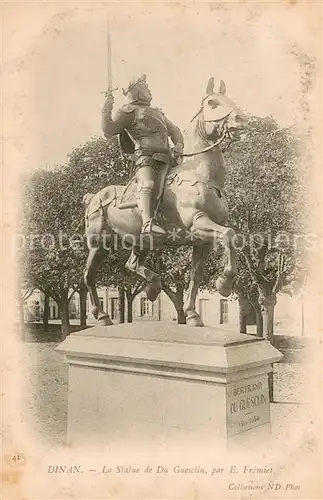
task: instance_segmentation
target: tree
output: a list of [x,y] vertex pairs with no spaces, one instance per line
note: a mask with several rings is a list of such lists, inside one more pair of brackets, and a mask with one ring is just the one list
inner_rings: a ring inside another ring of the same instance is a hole
[[[253,117],[250,121],[250,129],[245,140],[234,144],[226,158],[227,172],[226,194],[230,207],[230,224],[240,236],[236,241],[239,251],[240,268],[238,278],[238,288],[247,296],[246,289],[252,281],[252,297],[256,297],[262,313],[264,336],[273,343],[274,331],[274,309],[278,293],[292,281],[301,280],[305,273],[304,256],[305,238],[302,243],[299,236],[305,234],[305,221],[304,215],[306,166],[300,162],[301,142],[292,128],[281,127],[272,117],[260,118]],[[271,379],[270,384],[271,398],[273,389]]]
[[80,303],[80,324],[81,328],[86,328],[87,316],[86,306],[87,302],[87,297],[88,291],[86,286],[84,282],[82,283],[81,283],[78,290]]
[[[258,289],[253,280],[251,276],[247,270],[245,266],[245,262],[240,260],[242,255],[238,254],[237,259],[238,273],[237,278],[235,282],[233,291],[237,295],[239,302],[240,314],[240,321],[244,322],[246,318],[242,317],[244,314],[244,304],[246,300],[251,306],[255,314],[256,319],[257,331],[257,336],[263,336],[263,321],[261,309],[259,302],[259,296]],[[242,326],[240,323],[240,332],[245,333],[247,332],[243,330]]]
[[69,302],[72,296],[77,289],[77,285],[82,281],[84,261],[84,249],[73,244],[76,241],[69,238],[75,222],[73,210],[71,209],[68,189],[63,170],[59,168],[51,170],[37,170],[29,177],[25,187],[24,198],[23,227],[25,238],[25,246],[23,250],[25,266],[24,273],[30,283],[36,288],[40,289],[44,294],[53,298],[59,306],[62,323],[62,336],[65,337],[69,332]]
[[[269,340],[273,341],[273,316],[277,293],[298,275],[300,277],[303,272],[302,249],[294,243],[298,234],[304,234],[304,221],[302,220],[300,194],[304,189],[299,183],[299,166],[300,142],[292,129],[280,127],[274,119],[268,118],[253,118],[250,122],[250,130],[246,140],[234,144],[226,160],[228,169],[226,192],[231,209],[230,214],[230,224],[242,237],[236,240],[240,251],[240,273],[247,272],[258,292],[258,301],[262,310],[264,334]],[[240,279],[240,289],[244,283],[249,287],[249,280]]]
[[259,297],[258,290],[251,277],[244,265],[244,262],[241,263],[241,256],[238,254],[237,258],[238,274],[234,284],[233,291],[239,302],[240,333],[247,333],[246,325],[246,308],[251,307],[255,314],[257,329],[257,336],[263,336],[263,323],[261,309],[259,303]]
[[118,295],[119,315],[119,323],[124,323],[125,321],[125,292],[123,287],[122,286],[118,286]]
[[86,313],[85,309],[87,292],[84,286],[83,273],[87,255],[87,249],[84,235],[85,231],[83,197],[89,191],[97,192],[108,184],[119,183],[126,183],[129,177],[129,164],[120,154],[118,145],[116,140],[107,141],[101,138],[94,138],[72,151],[66,165],[50,169],[40,169],[24,180],[24,209],[22,213],[22,222],[26,245],[19,258],[24,261],[24,274],[33,285],[55,300],[59,306],[62,322],[63,337],[69,333],[69,301],[75,292],[79,292],[81,307],[81,327],[86,325]]
[[45,294],[44,296],[44,300],[43,319],[43,326],[44,332],[47,332],[48,330],[49,316],[50,312],[49,307],[49,302],[50,298],[48,294]]
[[127,322],[130,323],[133,321],[133,304],[135,297],[143,291],[147,285],[139,280],[138,281],[135,285],[131,285],[128,283],[124,285],[123,284],[124,288],[125,294],[127,301]]
[[64,168],[70,187],[70,191],[73,195],[73,202],[78,211],[78,217],[84,218],[83,196],[88,192],[96,193],[108,185],[124,185],[129,181],[132,174],[131,163],[121,154],[117,138],[114,137],[108,140],[100,137],[93,137],[89,141],[74,149],[68,157],[68,161]]
[[[127,159],[121,155],[118,143],[117,138],[107,139],[94,137],[82,145],[74,149],[69,156],[68,162],[65,168],[65,174],[71,189],[71,198],[76,208],[74,212],[74,216],[79,225],[79,230],[85,231],[84,222],[84,215],[83,196],[89,192],[95,193],[102,189],[108,185],[125,185],[129,180],[132,174],[131,165]],[[121,288],[130,281],[132,284],[133,278],[128,274],[122,276],[120,263],[119,267],[117,261],[113,256],[112,251],[107,251],[104,263],[98,273],[97,284],[103,286],[114,285],[118,287],[119,291],[119,321],[124,323],[124,297],[122,293]],[[121,261],[124,261],[124,254],[120,255]]]
[[[237,263],[238,273],[233,286],[233,297],[239,301],[239,331],[242,333],[246,333],[246,303],[252,307],[255,312],[257,323],[257,334],[262,335],[262,320],[259,303],[257,302],[258,298],[258,292],[249,274],[240,262],[239,253],[237,256]],[[217,290],[216,283],[217,278],[225,265],[225,255],[222,245],[218,244],[209,255],[205,265],[205,270],[203,279],[200,286],[200,289],[208,290],[211,293]],[[257,315],[260,311],[260,319]]]
[[25,321],[24,308],[24,304],[27,299],[33,294],[34,288],[30,287],[28,281],[24,279],[20,276],[18,276],[16,288],[16,292],[15,297],[18,308],[19,316],[19,328],[20,338],[24,341],[24,325]]
[[191,259],[192,248],[182,246],[180,247],[167,247],[160,249],[156,249],[147,257],[147,265],[161,276],[162,282],[162,289],[171,300],[175,308],[177,315],[177,320],[179,324],[186,324],[186,319],[183,308],[184,304],[184,293],[188,288],[190,279]]

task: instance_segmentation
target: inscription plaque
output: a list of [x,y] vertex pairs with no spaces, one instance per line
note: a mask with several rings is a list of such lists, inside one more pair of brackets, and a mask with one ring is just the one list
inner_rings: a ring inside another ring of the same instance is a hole
[[267,376],[254,377],[229,384],[226,389],[227,393],[227,435],[230,436],[241,433],[253,428],[270,422],[269,394],[268,393],[268,380]]

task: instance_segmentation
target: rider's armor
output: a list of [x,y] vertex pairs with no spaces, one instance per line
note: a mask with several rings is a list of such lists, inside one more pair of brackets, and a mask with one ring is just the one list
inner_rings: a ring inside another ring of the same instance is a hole
[[[132,153],[133,151],[138,159],[143,156],[147,156],[166,163],[169,161],[169,151],[168,136],[173,137],[175,144],[181,138],[181,134],[173,124],[167,123],[167,119],[160,111],[148,106],[141,106],[137,104],[128,104],[121,107],[121,112],[128,114],[132,114],[132,122],[123,133],[126,133],[132,142],[133,147],[129,148]],[[123,144],[121,139],[121,146]]]
[[[161,194],[165,179],[171,159],[168,137],[170,137],[173,143],[182,147],[183,143],[183,137],[179,128],[169,121],[161,111],[150,107],[150,100],[142,100],[140,98],[119,108],[113,120],[111,114],[111,104],[105,103],[102,114],[102,126],[105,137],[109,137],[119,134],[120,144],[124,153],[132,154],[135,162],[138,187],[138,204],[143,220],[143,231],[151,231],[162,234],[164,232],[153,219],[154,215],[154,206]],[[140,79],[137,83],[143,83]]]

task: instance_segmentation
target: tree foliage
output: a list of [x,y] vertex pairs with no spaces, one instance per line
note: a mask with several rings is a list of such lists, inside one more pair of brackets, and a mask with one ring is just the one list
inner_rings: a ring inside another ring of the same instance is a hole
[[82,197],[88,192],[96,193],[107,185],[124,185],[130,180],[131,174],[131,165],[127,159],[121,155],[117,139],[112,137],[109,141],[103,138],[93,138],[84,144],[74,149],[69,156],[66,168],[66,174],[69,180],[71,191],[75,196],[74,202],[82,207]]
[[100,138],[94,138],[72,151],[68,161],[65,165],[51,169],[39,169],[24,179],[24,191],[23,195],[24,205],[21,222],[22,226],[22,231],[25,237],[25,245],[19,256],[21,264],[24,270],[24,274],[31,286],[37,287],[50,296],[61,306],[61,312],[65,315],[66,333],[68,329],[68,301],[71,297],[69,290],[79,290],[83,282],[83,275],[87,254],[85,236],[83,196],[87,192],[98,191],[110,183],[125,183],[129,175],[129,164],[121,157],[116,140],[107,141]]
[[[250,119],[250,129],[245,140],[233,144],[225,159],[227,168],[226,194],[230,208],[230,224],[240,236],[236,241],[239,252],[239,272],[236,284],[243,288],[247,297],[251,282],[265,313],[269,303],[274,306],[277,293],[287,288],[292,283],[303,279],[305,271],[304,264],[304,251],[306,244],[306,220],[304,213],[306,186],[304,171],[307,167],[300,160],[302,149],[302,143],[292,128],[280,127],[273,118],[254,118]],[[272,317],[265,330],[265,334],[272,337]]]
[[41,290],[47,295],[51,296],[58,304],[60,308],[64,333],[68,333],[69,324],[68,317],[68,302],[71,297],[70,290],[75,291],[82,280],[83,268],[83,255],[84,251],[77,246],[74,239],[68,239],[71,234],[70,229],[75,222],[74,213],[71,207],[64,175],[61,169],[56,168],[52,170],[37,170],[26,180],[24,196],[24,208],[22,220],[23,232],[25,239],[25,246],[19,254],[24,263],[24,274],[30,285]]

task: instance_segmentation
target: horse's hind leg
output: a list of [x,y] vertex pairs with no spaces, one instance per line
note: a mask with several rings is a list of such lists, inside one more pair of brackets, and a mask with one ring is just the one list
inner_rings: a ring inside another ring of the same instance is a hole
[[203,326],[203,322],[199,315],[196,311],[196,299],[198,291],[199,286],[203,276],[204,266],[206,260],[208,256],[211,249],[211,244],[205,244],[207,245],[193,246],[192,262],[191,275],[190,282],[184,307],[184,311],[186,318],[187,325],[192,326]]
[[104,250],[100,247],[96,248],[90,248],[85,270],[84,276],[84,280],[89,292],[90,299],[92,308],[92,312],[95,318],[103,325],[112,325],[113,323],[109,317],[108,313],[104,312],[101,306],[99,298],[97,293],[96,282],[96,275],[99,268],[103,261],[104,257]]
[[134,247],[131,252],[130,256],[125,266],[129,271],[134,272],[148,283],[145,290],[146,290],[147,298],[152,301],[152,302],[156,300],[162,288],[161,283],[161,279],[159,275],[145,266],[144,261],[150,249],[141,249],[138,247]]
[[199,231],[203,232],[205,235],[209,234],[211,239],[217,238],[220,239],[225,249],[226,255],[226,264],[222,272],[216,282],[217,290],[222,296],[227,297],[232,293],[233,281],[237,273],[236,260],[236,251],[234,244],[235,232],[229,227],[220,225],[211,220],[206,214],[202,214],[194,220],[193,227]]

